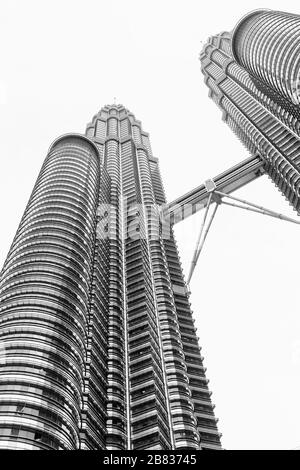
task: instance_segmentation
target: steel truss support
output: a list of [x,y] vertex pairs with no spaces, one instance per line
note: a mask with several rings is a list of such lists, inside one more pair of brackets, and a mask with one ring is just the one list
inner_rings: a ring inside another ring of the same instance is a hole
[[[187,282],[188,285],[190,281],[197,263],[199,257],[203,247],[208,233],[212,223],[218,207],[218,203],[215,204],[215,207],[210,217],[207,227],[204,232],[205,223],[207,219],[208,214],[212,199],[212,191],[209,195],[209,196],[204,216],[199,235],[197,240],[196,247],[194,252],[189,274]],[[203,231],[204,233],[203,237],[202,238]]]
[[300,220],[294,219],[291,218],[284,215],[257,205],[245,200],[240,199],[219,191],[217,191],[213,192],[222,198],[224,198],[225,197],[238,202],[239,202],[245,205],[243,205],[226,202],[221,199],[221,202],[226,205],[252,211],[263,215],[267,215],[273,217],[286,221],[298,224],[300,224]]
[[[218,207],[222,204],[258,213],[285,221],[297,224],[300,224],[300,220],[290,218],[284,215],[242,199],[237,198],[223,192],[217,190],[213,180],[209,180],[204,183],[209,195],[204,215],[192,260],[187,281],[187,285],[189,285],[203,247],[214,218]],[[215,207],[209,219],[206,230],[204,230],[206,221],[208,217],[208,213],[212,202],[215,202]],[[224,201],[225,198],[236,201],[241,204]]]

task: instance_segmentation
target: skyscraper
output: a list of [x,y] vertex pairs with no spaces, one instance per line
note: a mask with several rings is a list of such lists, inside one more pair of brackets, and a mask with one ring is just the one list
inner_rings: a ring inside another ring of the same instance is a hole
[[51,146],[37,180],[1,273],[0,310],[1,365],[0,374],[0,448],[19,449],[221,449],[217,426],[189,300],[172,229],[166,237],[157,221],[159,206],[166,202],[157,159],[152,153],[148,134],[142,130],[141,124],[122,104],[103,107],[87,127],[86,135],[70,134],[58,138]]
[[240,21],[232,32],[224,32],[209,39],[200,56],[202,69],[210,96],[222,110],[224,120],[244,144],[253,156],[259,156],[263,161],[264,170],[299,214],[300,210],[300,122],[299,106],[300,98],[300,15],[268,10],[257,10],[248,14]]

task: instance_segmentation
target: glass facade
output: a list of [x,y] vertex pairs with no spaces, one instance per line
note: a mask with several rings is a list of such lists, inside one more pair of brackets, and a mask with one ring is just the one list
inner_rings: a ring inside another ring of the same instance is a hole
[[[224,121],[228,124],[252,155],[258,155],[263,159],[265,171],[298,213],[300,212],[300,122],[299,107],[295,102],[295,94],[291,95],[291,85],[300,68],[299,53],[294,54],[300,47],[300,16],[278,12],[257,10],[244,17],[232,33],[222,33],[209,39],[200,56],[201,65],[210,96],[221,109]],[[292,29],[296,35],[290,36]]]
[[233,56],[237,62],[248,70],[253,76],[269,85],[273,90],[292,102],[298,106],[300,103],[300,90],[299,86],[300,74],[300,64],[299,60],[300,48],[300,43],[299,39],[300,31],[300,16],[288,13],[268,10],[257,10],[245,16],[238,24],[234,30],[232,36],[232,48]]
[[173,233],[167,238],[163,237],[157,219],[158,209],[165,199],[157,158],[153,156],[148,135],[134,115],[121,105],[103,107],[87,127],[85,136],[72,134],[61,137],[51,146],[29,201],[1,274],[0,309],[0,330],[2,350],[0,397],[0,448],[23,449],[220,449],[221,445],[209,389],[176,244]]
[[57,140],[51,148],[41,170],[1,273],[0,316],[0,330],[3,358],[1,366],[0,415],[0,448],[12,448],[71,449],[78,448],[80,441],[80,428],[88,339],[89,317],[89,305],[91,301],[91,279],[94,261],[95,218],[98,200],[100,167],[96,148],[87,138],[71,135]]

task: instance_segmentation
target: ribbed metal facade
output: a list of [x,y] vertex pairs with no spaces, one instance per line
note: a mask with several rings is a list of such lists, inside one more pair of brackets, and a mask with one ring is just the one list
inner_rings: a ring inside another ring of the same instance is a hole
[[162,236],[157,219],[158,208],[165,200],[157,159],[153,156],[148,134],[142,130],[141,124],[123,105],[103,107],[87,127],[86,136],[66,135],[54,142],[44,163],[1,274],[0,309],[1,364],[0,375],[0,448],[23,449],[221,449],[220,440],[191,310],[173,232],[168,238]]
[[[72,135],[57,140],[52,146],[42,168],[3,268],[1,276],[0,319],[0,332],[2,355],[0,390],[0,448],[74,449],[79,447],[81,419],[87,362],[87,352],[89,339],[90,307],[92,300],[92,273],[94,264],[95,230],[95,219],[98,201],[100,168],[96,147],[84,137]],[[103,406],[99,395],[96,400]],[[100,438],[104,439],[104,426]]]
[[264,10],[259,10],[246,15],[238,24],[234,30],[232,36],[232,49],[234,59],[250,73],[258,79],[264,82],[281,95],[296,105],[300,105],[300,63],[299,59],[300,51],[300,16],[283,12]]
[[[166,241],[161,237],[153,208],[164,203],[165,199],[157,159],[153,156],[148,134],[142,130],[141,123],[127,110],[121,106],[110,106],[102,109],[87,127],[87,135],[98,147],[104,168],[110,178],[110,202],[115,207],[113,217],[117,214],[118,224],[112,231],[110,216],[105,217],[111,234],[114,230],[118,236],[110,244],[117,257],[118,278],[115,274],[110,281],[110,292],[117,294],[114,303],[110,302],[109,323],[119,323],[119,330],[111,333],[109,343],[116,354],[108,378],[109,393],[108,400],[108,447],[121,450],[126,445],[134,449],[159,448],[220,448],[220,440],[206,379],[177,251],[173,236]],[[114,403],[117,397],[122,404],[122,410],[114,420],[116,413]],[[114,377],[117,363],[119,372],[119,380]],[[124,227],[128,228],[124,234]]]
[[[294,56],[294,52],[300,49],[300,32],[297,27],[300,23],[300,16],[259,10],[248,15],[238,24],[233,33],[222,33],[210,38],[200,55],[201,65],[210,96],[221,109],[225,121],[253,155],[258,155],[264,159],[264,169],[297,212],[300,213],[300,122],[299,107],[295,105],[291,91],[288,87],[300,66],[300,54]],[[275,18],[272,33],[265,33]],[[290,36],[292,23],[295,27],[293,30],[296,35]],[[274,70],[279,74],[275,80]],[[285,43],[283,37],[288,39]],[[282,54],[278,55],[280,49]]]

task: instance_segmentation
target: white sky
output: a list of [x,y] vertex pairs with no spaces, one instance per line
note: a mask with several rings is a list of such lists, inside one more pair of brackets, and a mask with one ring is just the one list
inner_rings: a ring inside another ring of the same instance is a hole
[[[0,83],[0,182],[0,264],[4,260],[50,143],[58,136],[67,132],[83,132],[86,124],[103,105],[113,103],[113,96],[132,111],[150,134],[154,154],[159,158],[166,191],[170,201],[247,157],[247,152],[222,121],[220,111],[207,96],[208,91],[203,82],[198,57],[202,45],[211,34],[231,29],[242,15],[256,8],[282,9],[282,1],[204,2],[189,0],[144,0],[26,1],[0,0],[0,41],[2,45]],[[298,250],[300,226],[228,207],[220,207],[191,284],[193,293],[191,298],[211,387],[224,447],[228,449],[291,449],[300,445],[300,335],[298,270],[300,257]],[[297,216],[267,177],[263,177],[235,194],[247,199],[291,216]],[[177,225],[176,231],[184,269],[187,273],[201,221],[201,214]],[[285,0],[285,11],[300,13],[299,3],[295,0]]]

